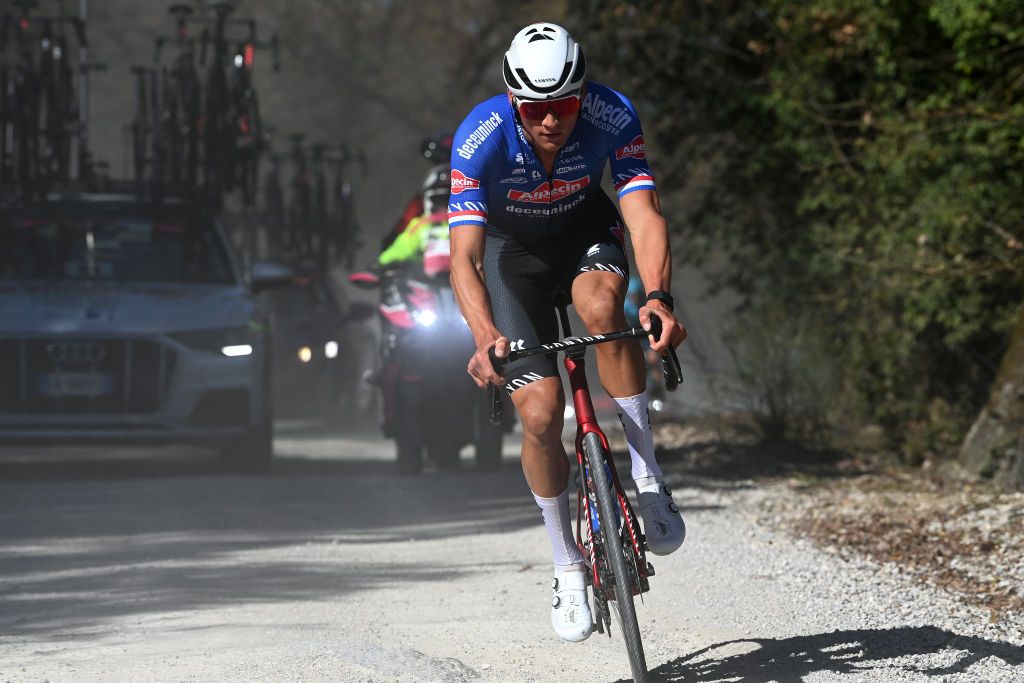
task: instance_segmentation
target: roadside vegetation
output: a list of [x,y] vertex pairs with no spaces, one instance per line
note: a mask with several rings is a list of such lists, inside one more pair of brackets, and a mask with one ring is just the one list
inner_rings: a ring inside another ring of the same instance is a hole
[[888,453],[903,466],[918,467],[958,459],[973,475],[1011,487],[1024,487],[1024,227],[1024,27],[1024,5],[1011,0],[911,0],[904,2],[813,0],[804,3],[683,0],[647,3],[578,1],[570,3],[570,15],[579,19],[596,79],[612,83],[638,100],[666,204],[674,216],[676,254],[697,264],[723,251],[727,256],[714,284],[742,294],[733,342],[766,435],[812,446]]

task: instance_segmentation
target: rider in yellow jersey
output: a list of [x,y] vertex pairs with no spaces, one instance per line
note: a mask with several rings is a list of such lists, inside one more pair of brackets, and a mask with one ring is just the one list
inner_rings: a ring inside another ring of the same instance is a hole
[[378,263],[383,266],[391,266],[401,263],[415,263],[422,260],[424,269],[428,275],[446,273],[450,262],[449,249],[449,228],[447,216],[447,206],[450,194],[450,180],[448,165],[438,165],[431,169],[424,183],[423,192],[424,212],[410,220],[399,235],[378,257]]

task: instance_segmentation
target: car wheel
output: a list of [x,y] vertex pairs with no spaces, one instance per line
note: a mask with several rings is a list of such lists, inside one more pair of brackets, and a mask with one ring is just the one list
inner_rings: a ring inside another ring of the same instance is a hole
[[431,460],[438,469],[447,470],[457,469],[459,465],[460,455],[460,445],[453,443],[448,439],[438,438],[437,443],[433,443],[427,446],[428,454]]
[[396,418],[395,438],[399,473],[405,475],[418,475],[422,472],[423,464],[422,456],[423,440],[419,404],[419,387],[415,384],[404,382],[399,382],[397,387],[398,411]]
[[265,393],[260,421],[244,435],[222,447],[220,453],[221,465],[226,471],[240,473],[264,473],[269,469],[273,456],[273,446],[274,426],[271,399],[269,391],[272,386],[268,372],[263,385]]
[[273,427],[272,420],[265,418],[261,423],[236,440],[222,447],[220,454],[221,462],[225,470],[238,473],[262,473],[268,471],[273,455]]

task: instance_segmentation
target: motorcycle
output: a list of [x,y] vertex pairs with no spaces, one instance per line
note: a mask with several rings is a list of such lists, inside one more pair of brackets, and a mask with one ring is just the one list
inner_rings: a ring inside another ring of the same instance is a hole
[[491,425],[485,393],[478,389],[466,371],[467,362],[475,348],[470,331],[456,304],[449,282],[448,265],[442,255],[427,251],[422,262],[412,266],[383,267],[351,274],[347,280],[356,287],[381,290],[381,299],[377,311],[382,326],[380,363],[372,378],[381,393],[382,430],[385,436],[395,440],[399,472],[406,474],[422,473],[424,451],[437,468],[450,469],[458,467],[460,451],[467,444],[473,444],[477,470],[498,469],[502,456],[503,434],[511,430],[511,422]]

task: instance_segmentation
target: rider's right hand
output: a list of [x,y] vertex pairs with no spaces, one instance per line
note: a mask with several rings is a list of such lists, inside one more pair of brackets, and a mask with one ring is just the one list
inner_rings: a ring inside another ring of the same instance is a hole
[[505,378],[494,371],[488,352],[493,349],[498,359],[507,357],[509,350],[509,341],[507,337],[501,336],[478,347],[470,359],[467,370],[474,381],[479,388],[486,388],[489,383],[500,386],[506,383]]

